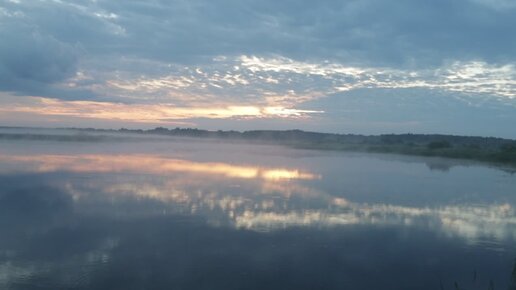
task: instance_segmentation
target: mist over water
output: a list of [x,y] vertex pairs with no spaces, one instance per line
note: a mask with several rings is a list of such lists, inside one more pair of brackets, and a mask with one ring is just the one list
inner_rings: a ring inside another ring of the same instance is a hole
[[[43,133],[80,137],[65,139],[0,140],[0,289],[441,289],[453,289],[455,282],[467,289],[487,289],[491,280],[499,290],[508,288],[516,252],[516,175],[481,163],[405,156],[298,150],[276,146],[224,143],[216,140],[104,134],[102,138],[90,138],[72,130],[50,132]],[[1,129],[0,133],[38,134],[42,133]]]

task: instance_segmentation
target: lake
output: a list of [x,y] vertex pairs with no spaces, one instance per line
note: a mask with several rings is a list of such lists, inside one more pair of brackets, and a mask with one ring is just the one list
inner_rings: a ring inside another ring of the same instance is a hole
[[512,272],[516,255],[516,177],[514,173],[481,163],[433,158],[292,149],[276,146],[227,143],[203,139],[153,138],[145,136],[107,139],[99,141],[0,140],[0,289],[335,289],[455,289],[455,282],[462,289],[507,289],[516,278]]

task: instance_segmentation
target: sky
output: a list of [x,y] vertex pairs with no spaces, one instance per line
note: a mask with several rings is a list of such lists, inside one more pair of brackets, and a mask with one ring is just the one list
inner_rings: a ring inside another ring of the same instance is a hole
[[215,130],[292,129],[326,132],[371,134],[394,133],[435,133],[516,138],[516,0],[339,0],[301,1],[283,0],[161,0],[81,0],[73,1],[51,0],[0,0],[0,126],[75,127],[117,128],[192,127]]

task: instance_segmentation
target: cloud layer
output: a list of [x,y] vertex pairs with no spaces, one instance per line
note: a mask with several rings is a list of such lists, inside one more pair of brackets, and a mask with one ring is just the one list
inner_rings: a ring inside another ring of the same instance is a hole
[[[324,116],[315,116],[308,129],[339,131],[324,125],[337,120],[330,116],[343,109],[339,101],[328,103],[337,96],[344,100],[356,91],[381,89],[412,94],[417,98],[426,97],[428,102],[435,104],[431,96],[436,91],[453,101],[468,99],[461,110],[466,110],[487,100],[502,108],[516,106],[516,38],[512,32],[516,24],[516,6],[509,1],[482,0],[438,1],[403,1],[369,0],[339,1],[329,0],[301,4],[290,1],[246,1],[224,0],[215,4],[207,0],[184,1],[51,1],[0,1],[0,91],[3,115],[0,119],[15,123],[17,112],[24,112],[35,118],[43,112],[20,107],[19,103],[32,102],[35,107],[41,104],[42,97],[49,106],[46,115],[55,115],[63,124],[71,121],[63,116],[91,119],[99,118],[99,111],[91,112],[91,102],[104,102],[116,120],[150,123],[159,123],[171,119],[211,118],[198,111],[251,107],[261,112],[258,117],[269,107],[284,113],[272,114],[279,122],[268,124],[282,129],[280,119],[313,111],[325,112]],[[409,101],[395,114],[404,116],[415,109]],[[154,113],[171,108],[177,112],[189,109],[192,113],[170,114]],[[32,97],[31,101],[13,101],[13,96]],[[480,114],[485,116],[492,115],[492,108],[488,106]],[[363,110],[372,106],[366,98],[360,105]],[[237,113],[223,114],[227,120],[241,116]],[[232,128],[233,122],[220,123],[222,128]],[[434,126],[432,131],[442,131],[445,127]],[[67,106],[67,114],[59,114],[63,106]],[[412,120],[406,117],[397,128]],[[192,125],[202,126],[202,122],[190,121]],[[490,128],[501,127],[495,121]],[[475,134],[489,134],[484,129]],[[434,122],[440,120],[438,111]],[[460,122],[471,122],[468,117]]]

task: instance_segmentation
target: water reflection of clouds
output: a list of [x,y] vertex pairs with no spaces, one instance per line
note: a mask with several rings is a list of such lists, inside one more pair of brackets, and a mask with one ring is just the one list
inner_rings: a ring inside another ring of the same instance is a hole
[[[88,249],[81,249],[85,252],[75,253],[70,256],[62,257],[58,258],[54,261],[44,261],[36,259],[30,260],[26,259],[12,261],[8,258],[6,262],[0,263],[0,289],[57,289],[51,286],[58,285],[79,285],[86,282],[96,273],[92,270],[98,271],[107,266],[111,259],[111,253],[117,245],[117,241],[106,237],[101,245],[94,244]],[[43,280],[52,287],[46,288],[41,286]],[[49,273],[57,273],[54,277],[48,278]],[[38,247],[44,247],[48,245],[41,245]]]
[[470,206],[466,205],[456,206],[449,206],[438,208],[415,208],[381,204],[371,204],[373,205],[349,203],[339,211],[329,211],[325,210],[319,211],[310,210],[306,211],[266,212],[246,211],[235,219],[236,226],[240,228],[257,229],[280,229],[295,226],[329,226],[353,224],[390,225],[411,225],[437,229],[451,235],[457,235],[476,243],[483,236],[501,240],[509,238],[516,239],[516,219],[513,208],[510,204],[479,206]]
[[45,155],[15,156],[0,156],[0,161],[38,172],[59,172],[117,174],[122,176],[126,173],[144,173],[146,177],[136,178],[117,178],[115,182],[107,177],[98,179],[85,185],[79,185],[68,182],[66,190],[78,202],[92,198],[91,192],[101,192],[106,198],[129,197],[159,201],[165,205],[171,206],[183,213],[204,215],[213,224],[229,223],[233,227],[254,230],[275,230],[301,226],[320,227],[355,224],[368,225],[386,225],[422,227],[465,238],[474,243],[485,237],[501,240],[508,238],[516,240],[516,217],[514,208],[510,203],[488,204],[456,204],[428,207],[405,206],[382,203],[359,203],[336,197],[320,189],[308,181],[321,178],[320,175],[296,169],[291,169],[238,165],[219,162],[197,162],[163,157],[155,155]]
[[[71,281],[75,283],[89,277],[91,270],[109,262],[111,252],[117,245],[118,239],[112,237],[100,228],[105,226],[96,224],[94,228],[83,228],[84,221],[76,217],[75,205],[70,192],[57,186],[54,181],[42,176],[32,174],[10,175],[0,175],[0,289],[42,289],[42,284],[49,285],[47,289],[57,289],[52,285],[58,285],[70,282],[70,276],[77,280]],[[50,282],[47,277],[49,273],[59,273]]]
[[[250,184],[245,187],[239,187],[237,192],[206,190],[190,191],[173,182],[169,182],[160,187],[155,184],[138,184],[110,187],[105,190],[111,194],[118,196],[126,194],[158,200],[167,203],[180,204],[185,213],[204,213],[209,215],[214,211],[224,213],[233,227],[262,231],[278,230],[293,227],[327,227],[345,225],[381,225],[422,227],[442,232],[449,235],[463,237],[473,244],[486,237],[498,240],[516,239],[516,218],[514,206],[507,204],[471,205],[466,204],[435,207],[412,207],[384,204],[355,203],[342,198],[336,198],[312,188],[297,184],[287,184],[271,187],[270,183]],[[207,218],[218,219],[212,215]]]
[[76,172],[104,172],[108,173],[123,172],[133,172],[151,174],[164,174],[176,172],[187,172],[205,174],[216,174],[233,178],[258,178],[270,180],[308,179],[317,179],[321,176],[296,170],[281,168],[269,168],[234,165],[225,163],[195,162],[187,160],[174,159],[153,155],[78,155],[74,156],[68,155],[48,155],[14,156],[0,155],[0,161],[7,163],[11,163],[15,166],[24,166],[37,172],[67,171]]

